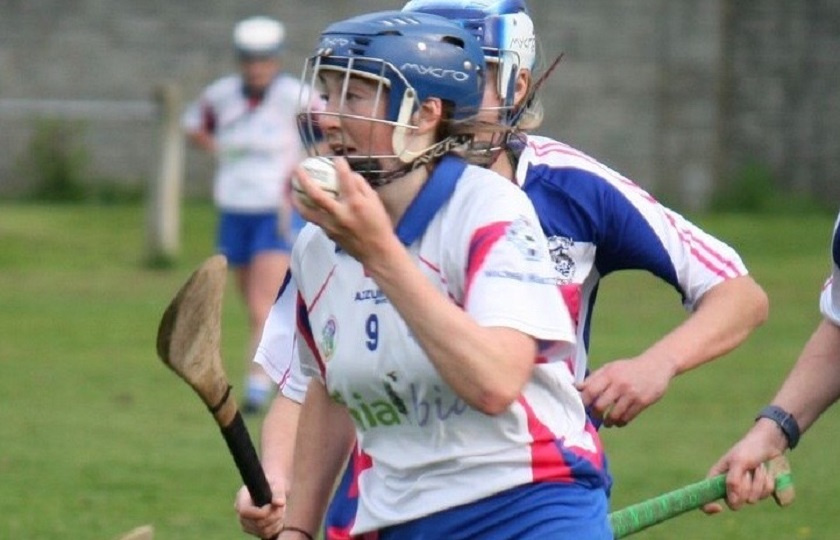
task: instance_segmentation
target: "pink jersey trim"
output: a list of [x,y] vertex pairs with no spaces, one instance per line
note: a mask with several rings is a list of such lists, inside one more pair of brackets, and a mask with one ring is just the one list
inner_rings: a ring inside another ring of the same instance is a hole
[[475,277],[482,266],[493,247],[499,240],[505,236],[508,226],[511,222],[495,222],[480,228],[475,231],[470,242],[465,284],[463,305],[468,305],[469,294]]
[[562,439],[558,439],[550,429],[538,419],[533,409],[524,397],[520,395],[518,402],[526,412],[528,427],[534,441],[531,445],[532,473],[534,481],[552,481],[569,482],[574,481],[571,468],[560,450],[561,446],[568,452],[589,462],[597,469],[603,469],[603,451],[602,444],[594,427],[587,419],[585,428],[595,442],[596,450],[591,452],[581,448],[563,445]]
[[[690,253],[713,273],[725,279],[743,276],[743,274],[732,261],[710,247],[690,232],[679,229],[674,218],[669,212],[664,212],[670,224],[684,243],[691,246]],[[603,169],[610,178],[631,188],[640,196],[649,202],[661,206],[659,202],[649,193],[631,180],[607,168],[593,158],[562,143],[555,141],[541,145],[529,140],[528,144],[533,150],[537,157],[543,157],[553,153],[575,157]],[[729,269],[731,273],[715,264],[694,247],[695,245],[700,246],[710,256]]]

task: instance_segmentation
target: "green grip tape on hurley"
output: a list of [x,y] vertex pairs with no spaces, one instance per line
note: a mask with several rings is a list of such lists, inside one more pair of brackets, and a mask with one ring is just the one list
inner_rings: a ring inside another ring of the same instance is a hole
[[658,496],[609,514],[610,525],[616,539],[623,538],[666,520],[699,507],[723,497],[726,493],[725,476],[719,475]]
[[[726,495],[726,476],[721,474],[635,504],[609,514],[609,520],[615,539],[623,538],[684,513],[701,507],[722,498]],[[792,502],[795,494],[793,478],[786,459],[779,457],[765,464],[770,472],[775,475],[773,497],[780,506],[786,506]]]

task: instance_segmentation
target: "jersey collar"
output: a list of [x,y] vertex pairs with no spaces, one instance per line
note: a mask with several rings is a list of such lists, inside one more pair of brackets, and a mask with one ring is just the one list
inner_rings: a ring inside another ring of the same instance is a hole
[[455,189],[457,181],[463,173],[467,165],[463,159],[452,155],[447,155],[442,157],[430,176],[401,218],[396,229],[396,234],[405,246],[409,246],[423,234],[433,218],[441,208],[450,198]]

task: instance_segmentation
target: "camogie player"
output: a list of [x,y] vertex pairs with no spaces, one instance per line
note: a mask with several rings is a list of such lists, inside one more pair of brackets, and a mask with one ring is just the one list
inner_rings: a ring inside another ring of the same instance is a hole
[[238,285],[247,307],[251,332],[251,342],[244,412],[255,412],[267,403],[274,391],[274,385],[258,364],[250,362],[274,297],[286,270],[294,232],[302,226],[302,220],[291,211],[291,203],[286,197],[287,180],[293,168],[305,154],[297,132],[296,118],[302,86],[297,79],[281,72],[281,56],[285,35],[283,23],[261,16],[244,19],[235,25],[233,37],[239,72],[222,78],[210,84],[185,112],[182,123],[191,143],[215,157],[217,162],[213,191],[215,203],[220,212],[217,236],[217,248],[234,267]]
[[[485,128],[471,156],[519,185],[535,205],[576,324],[577,346],[569,366],[594,419],[622,427],[663,395],[674,376],[715,359],[739,345],[767,316],[767,296],[749,275],[735,251],[658,202],[636,184],[587,155],[559,141],[527,134],[541,124],[540,102],[533,93],[536,40],[533,23],[522,0],[454,1],[416,0],[405,5],[405,11],[425,11],[459,21],[483,46],[489,74],[483,101]],[[591,318],[601,278],[613,272],[628,269],[644,269],[676,289],[690,314],[679,326],[636,355],[606,363],[589,374],[588,351]],[[291,452],[289,435],[306,384],[291,353],[294,294],[282,293],[272,311],[256,358],[281,385],[282,392],[264,421],[263,459],[279,484],[289,476],[282,469]],[[353,502],[341,503],[343,496],[354,497],[358,490],[352,475],[359,462],[345,475],[327,524],[327,538],[345,538],[354,517]],[[236,502],[244,530],[258,531],[256,524],[283,515],[278,506],[256,510],[242,490]],[[506,139],[491,127],[500,124],[516,134]],[[295,291],[293,279],[285,290]]]
[[[762,464],[797,446],[800,437],[818,418],[821,414],[840,398],[840,214],[835,224],[831,248],[832,271],[822,290],[819,305],[823,318],[801,352],[797,361],[770,404],[758,413],[755,423],[748,433],[729,450],[710,470],[709,475],[727,474],[727,505],[735,511],[747,503],[754,503],[769,496],[773,489],[773,483]],[[720,504],[710,504],[704,509],[711,514],[723,509]]]
[[432,531],[439,538],[613,538],[607,519],[606,481],[599,437],[586,415],[566,359],[575,333],[534,209],[521,189],[489,170],[467,164],[458,154],[471,142],[469,123],[481,107],[485,66],[481,47],[461,26],[434,15],[393,11],[364,15],[333,24],[322,33],[317,51],[306,66],[326,102],[324,111],[304,115],[304,129],[316,122],[335,161],[340,193],[337,199],[318,188],[301,167],[297,172],[310,204],[296,203],[303,216],[319,227],[305,227],[294,248],[290,270],[297,283],[297,328],[301,369],[311,378],[300,416],[294,462],[294,478],[280,540],[316,537],[335,483],[355,442],[366,463],[358,478],[359,498],[352,534],[374,534],[378,540],[424,538]]

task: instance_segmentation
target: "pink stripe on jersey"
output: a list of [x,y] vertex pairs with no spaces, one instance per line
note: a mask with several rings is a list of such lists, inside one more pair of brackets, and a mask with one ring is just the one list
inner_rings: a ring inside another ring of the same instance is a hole
[[525,410],[527,418],[529,432],[533,439],[531,446],[531,461],[533,480],[538,481],[548,480],[569,482],[573,481],[570,465],[566,463],[565,459],[559,449],[557,439],[550,429],[537,419],[533,409],[524,397],[520,395],[518,402]]
[[529,141],[529,145],[534,150],[536,157],[542,157],[553,153],[571,156],[578,158],[601,169],[606,173],[612,173],[608,175],[616,181],[620,182],[636,190],[639,195],[648,201],[655,204],[660,204],[650,193],[643,189],[634,182],[610,169],[590,156],[562,143],[555,141],[538,146],[535,142]]
[[558,439],[550,429],[538,419],[533,409],[524,397],[520,395],[518,402],[526,412],[529,432],[533,439],[531,446],[532,473],[534,481],[549,481],[572,482],[573,478],[572,465],[566,459],[561,448],[566,452],[590,463],[597,470],[603,469],[603,450],[601,442],[596,430],[587,418],[585,425],[585,430],[592,438],[596,447],[595,451],[591,452],[581,448],[563,445],[562,439]]
[[[727,258],[709,246],[700,239],[693,235],[690,230],[682,230],[677,226],[676,221],[672,214],[666,211],[666,215],[670,225],[676,230],[678,235],[683,242],[691,246],[690,253],[712,272],[721,277],[727,279],[743,275],[731,259]],[[657,205],[661,205],[652,195],[631,180],[606,167],[592,157],[562,143],[554,141],[543,144],[538,144],[534,141],[529,140],[528,145],[533,149],[536,156],[541,157],[551,154],[558,154],[572,156],[582,160],[603,170],[603,174],[615,181],[619,182],[632,189],[640,196],[649,202]],[[722,268],[710,260],[693,246],[699,246],[710,256],[715,259],[726,268]],[[727,272],[727,267],[732,272]]]
[[289,378],[291,371],[291,367],[287,367],[283,373],[277,385],[278,388],[283,389],[285,386]]
[[561,284],[559,288],[570,315],[576,328],[579,323],[579,319],[581,304],[581,284]]
[[326,278],[313,299],[311,304],[308,306],[308,310],[312,311],[320,298],[325,289],[327,285],[331,279],[336,269],[336,266],[333,266]]
[[451,301],[459,307],[464,307],[453,294],[449,289],[448,285],[448,281],[445,276],[440,270],[439,266],[421,256],[418,256],[418,260],[424,265],[431,270],[437,275],[440,280],[441,284],[443,284],[447,291],[447,295]]
[[495,222],[487,225],[476,230],[471,238],[467,265],[464,298],[463,304],[467,306],[471,286],[476,275],[493,247],[499,240],[505,236],[508,226],[511,222]]
[[[676,231],[681,241],[690,247],[689,252],[700,262],[707,267],[710,271],[723,278],[728,279],[740,276],[741,274],[737,269],[732,261],[727,259],[704,243],[693,235],[690,230],[685,230],[678,228],[675,217],[669,212],[665,212],[669,222]],[[720,266],[708,258],[697,249],[697,246],[719,262],[724,266]]]

